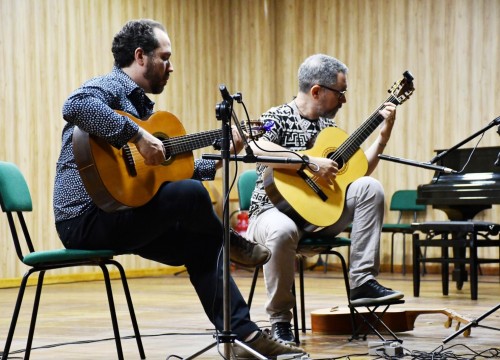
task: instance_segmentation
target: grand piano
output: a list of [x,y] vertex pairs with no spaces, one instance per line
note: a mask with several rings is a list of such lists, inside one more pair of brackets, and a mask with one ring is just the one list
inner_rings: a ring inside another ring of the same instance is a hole
[[[500,166],[495,165],[500,151],[500,147],[482,147],[476,149],[472,155],[468,164],[462,172],[455,174],[445,174],[437,171],[429,184],[419,185],[417,189],[417,203],[429,205],[445,212],[450,220],[471,220],[481,211],[492,207],[492,204],[500,204]],[[467,162],[472,150],[470,147],[451,151],[439,160],[437,164],[457,171],[461,170]],[[437,150],[436,154],[440,154],[444,150]]]
[[[500,204],[500,166],[495,165],[499,155],[500,147],[482,147],[475,150],[471,157],[472,148],[455,149],[444,156],[435,164],[461,172],[454,174],[447,174],[437,171],[429,184],[419,185],[417,189],[417,203],[429,205],[446,213],[449,220],[456,221],[473,220],[476,215],[483,210],[491,208],[493,204]],[[457,288],[461,289],[464,281],[467,281],[467,273],[464,265],[455,266],[452,278],[456,283]],[[436,154],[441,154],[443,150],[437,150]],[[468,165],[461,171],[465,164]]]

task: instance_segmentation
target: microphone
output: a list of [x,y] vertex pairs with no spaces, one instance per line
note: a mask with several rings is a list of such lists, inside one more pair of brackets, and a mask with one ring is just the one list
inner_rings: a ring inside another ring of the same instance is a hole
[[457,171],[443,166],[433,165],[429,163],[424,163],[406,159],[395,157],[390,156],[382,154],[377,155],[381,159],[413,166],[424,168],[437,171],[442,173],[451,174],[456,174],[459,172]]
[[233,102],[233,98],[229,93],[225,85],[224,84],[220,84],[222,85],[219,85],[219,89],[223,99],[229,103],[231,105]]
[[[234,98],[236,98],[238,102],[242,102],[242,97],[241,93],[237,93],[234,95],[230,95],[225,85],[222,83],[219,87],[220,92],[223,99],[225,101],[229,104],[231,111],[231,117],[239,134],[243,141],[246,154],[250,157],[254,157],[253,151],[242,128],[238,118],[232,106]],[[251,132],[251,128],[248,130]]]

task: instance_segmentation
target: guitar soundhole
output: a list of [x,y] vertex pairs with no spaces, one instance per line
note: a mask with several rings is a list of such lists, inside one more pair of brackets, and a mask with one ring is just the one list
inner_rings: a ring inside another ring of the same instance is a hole
[[339,170],[343,168],[345,164],[345,162],[343,158],[333,153],[331,154],[329,154],[328,157],[329,158],[336,162],[337,162]]
[[163,142],[164,151],[165,161],[161,164],[164,165],[168,165],[173,161],[172,154],[171,144],[169,138],[164,134],[158,133],[156,133],[153,135]]

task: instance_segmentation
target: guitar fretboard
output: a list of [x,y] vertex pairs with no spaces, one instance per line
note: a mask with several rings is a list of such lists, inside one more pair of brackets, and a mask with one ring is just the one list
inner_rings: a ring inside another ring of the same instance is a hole
[[[379,114],[379,111],[384,108],[383,103],[371,114],[369,118],[365,120],[359,128],[350,135],[346,141],[339,146],[339,148],[334,151],[330,157],[333,161],[340,162],[337,160],[342,159],[342,163],[347,162],[354,154],[368,137],[384,120],[383,116]],[[397,98],[391,94],[385,102],[393,102],[396,106],[400,104]]]

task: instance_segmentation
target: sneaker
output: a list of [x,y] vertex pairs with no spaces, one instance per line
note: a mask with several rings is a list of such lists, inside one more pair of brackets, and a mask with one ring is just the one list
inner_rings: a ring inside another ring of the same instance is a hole
[[292,331],[291,324],[288,322],[279,322],[272,324],[272,328],[271,332],[274,339],[279,340],[287,344],[293,345],[297,344],[296,343],[293,332]]
[[350,289],[350,304],[355,305],[374,304],[392,300],[397,300],[402,298],[405,296],[402,292],[393,290],[385,287],[379,284],[375,279],[371,279],[360,286],[354,289]]
[[256,267],[264,265],[271,257],[271,251],[265,246],[248,240],[232,229],[230,229],[230,260],[237,265],[245,267]]
[[[305,351],[301,348],[287,344],[273,338],[268,331],[261,331],[254,339],[244,343],[247,346],[258,353],[270,359],[275,359],[280,355],[284,355],[301,357],[302,355],[306,355]],[[233,353],[236,359],[255,359],[256,357],[249,352],[246,348],[233,344]]]

